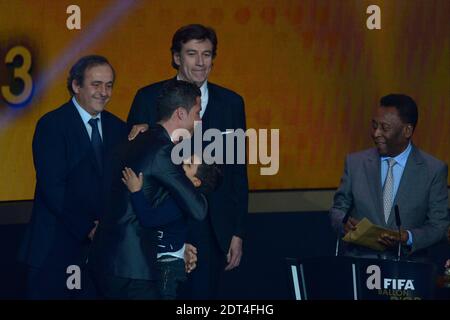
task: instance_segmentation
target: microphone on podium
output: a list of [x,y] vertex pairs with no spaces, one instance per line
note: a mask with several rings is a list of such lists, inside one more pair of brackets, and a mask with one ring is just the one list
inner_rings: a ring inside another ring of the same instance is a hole
[[394,205],[396,206],[394,208],[396,225],[398,229],[399,238],[398,245],[398,250],[397,261],[401,260],[400,259],[401,253],[401,222],[398,205]]
[[[335,255],[337,258],[339,251],[340,235],[338,232],[337,238],[335,251]],[[351,211],[347,212],[342,220],[342,225],[345,226],[350,216],[350,212]]]

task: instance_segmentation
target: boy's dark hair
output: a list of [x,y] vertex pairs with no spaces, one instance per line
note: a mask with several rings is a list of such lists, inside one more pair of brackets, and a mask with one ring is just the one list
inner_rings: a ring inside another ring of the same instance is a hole
[[115,79],[115,70],[106,58],[102,56],[98,55],[89,55],[81,58],[71,67],[67,81],[67,88],[69,92],[72,96],[76,94],[75,93],[72,88],[72,82],[74,81],[81,87],[83,86],[84,82],[85,71],[95,66],[102,65],[109,65],[113,72],[113,82]]
[[207,164],[203,162],[198,166],[195,176],[202,182],[198,190],[204,194],[209,194],[216,190],[221,183],[223,178],[223,174],[221,168],[216,164]]
[[157,99],[156,105],[157,109],[158,121],[162,121],[167,120],[171,117],[173,113],[177,108],[182,107],[189,113],[193,106],[195,105],[197,97],[201,97],[201,92],[199,88],[194,84],[185,81],[172,79],[168,81],[164,84],[160,94]]

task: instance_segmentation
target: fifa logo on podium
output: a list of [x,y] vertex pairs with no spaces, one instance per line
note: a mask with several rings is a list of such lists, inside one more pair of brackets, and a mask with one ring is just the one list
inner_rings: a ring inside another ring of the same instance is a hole
[[[399,279],[381,278],[381,270],[379,266],[375,265],[371,265],[367,267],[366,272],[369,276],[366,281],[366,285],[369,290],[375,290],[373,289],[382,290],[380,289],[389,290],[415,290],[413,282],[415,280],[407,279]],[[382,281],[383,279],[383,288],[381,285]]]

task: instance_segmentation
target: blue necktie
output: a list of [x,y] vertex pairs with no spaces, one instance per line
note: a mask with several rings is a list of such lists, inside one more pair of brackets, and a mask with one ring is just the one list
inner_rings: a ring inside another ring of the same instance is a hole
[[99,167],[100,171],[102,171],[102,140],[99,132],[98,125],[98,118],[91,118],[88,123],[92,128],[91,142],[93,147],[95,156]]

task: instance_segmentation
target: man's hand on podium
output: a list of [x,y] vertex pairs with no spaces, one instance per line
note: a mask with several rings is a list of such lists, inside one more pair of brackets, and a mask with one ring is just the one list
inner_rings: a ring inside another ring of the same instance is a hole
[[348,232],[356,230],[356,226],[359,222],[360,221],[352,217],[349,217],[345,225],[344,226],[344,233],[347,234]]
[[[385,233],[382,233],[378,240],[378,242],[379,242],[387,247],[393,247],[398,245],[399,238],[398,234],[394,235],[396,236]],[[400,231],[401,235],[401,239],[400,240],[402,244],[406,244],[409,236],[407,231],[403,230]]]

